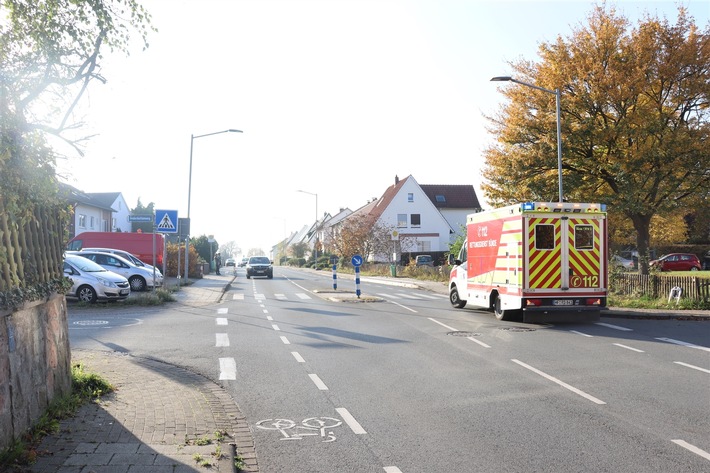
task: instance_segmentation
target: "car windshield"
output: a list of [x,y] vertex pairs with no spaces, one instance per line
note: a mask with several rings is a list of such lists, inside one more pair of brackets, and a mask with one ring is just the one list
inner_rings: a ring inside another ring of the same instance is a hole
[[270,264],[270,260],[266,257],[251,257],[249,261],[250,264]]
[[88,272],[107,272],[107,270],[100,266],[96,263],[86,258],[77,256],[78,257],[67,257],[66,260],[77,268],[81,271]]

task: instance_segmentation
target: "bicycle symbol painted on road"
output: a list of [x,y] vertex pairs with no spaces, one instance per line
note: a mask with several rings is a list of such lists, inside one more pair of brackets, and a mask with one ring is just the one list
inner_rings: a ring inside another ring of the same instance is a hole
[[283,436],[278,440],[300,440],[307,436],[321,436],[323,444],[337,440],[333,431],[328,430],[342,425],[342,421],[336,418],[324,417],[314,417],[305,419],[298,426],[293,420],[287,419],[268,419],[262,420],[256,423],[256,427],[266,430],[276,430]]

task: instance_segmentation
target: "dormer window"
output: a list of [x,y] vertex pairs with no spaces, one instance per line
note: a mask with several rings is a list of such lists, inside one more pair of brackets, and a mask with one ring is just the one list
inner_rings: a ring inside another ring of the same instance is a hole
[[446,203],[446,197],[443,195],[436,195],[435,198],[436,202],[441,203]]
[[408,193],[407,197],[407,201],[410,202],[414,202],[414,197],[413,193]]

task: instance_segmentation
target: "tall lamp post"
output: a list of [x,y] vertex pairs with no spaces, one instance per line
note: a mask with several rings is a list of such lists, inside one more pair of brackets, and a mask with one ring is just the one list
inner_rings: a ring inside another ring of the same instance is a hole
[[509,76],[499,76],[491,78],[491,81],[509,81],[542,91],[555,95],[556,101],[557,140],[558,166],[559,194],[559,203],[563,202],[563,191],[562,168],[562,158],[561,135],[560,106],[560,92],[559,88],[552,90],[537,86],[532,84],[517,80]]
[[317,271],[317,250],[318,236],[317,232],[318,228],[318,197],[317,193],[313,193],[306,191],[302,190],[298,190],[298,192],[304,193],[315,196],[315,207],[316,213],[315,228],[314,232],[315,236],[314,247],[314,266]]
[[[194,139],[220,134],[233,132],[238,133],[242,133],[242,130],[231,129],[200,135],[191,135],[190,157],[189,168],[188,200],[187,213],[187,217],[188,225],[190,225],[190,215],[191,193],[192,169]],[[185,284],[188,280],[189,268],[189,235],[186,235],[185,256],[185,265],[184,272]]]

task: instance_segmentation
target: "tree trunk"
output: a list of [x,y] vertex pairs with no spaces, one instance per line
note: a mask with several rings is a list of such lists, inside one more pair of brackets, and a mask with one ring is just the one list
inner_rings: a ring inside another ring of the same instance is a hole
[[639,256],[638,261],[640,274],[645,275],[649,274],[649,260],[650,238],[650,224],[652,216],[650,215],[636,214],[628,215],[632,221],[637,234],[637,249]]

